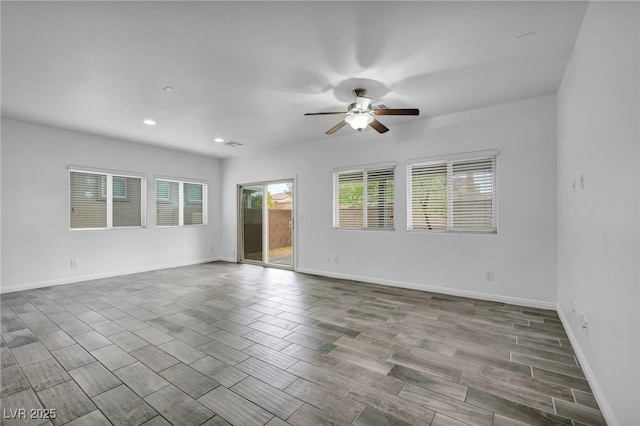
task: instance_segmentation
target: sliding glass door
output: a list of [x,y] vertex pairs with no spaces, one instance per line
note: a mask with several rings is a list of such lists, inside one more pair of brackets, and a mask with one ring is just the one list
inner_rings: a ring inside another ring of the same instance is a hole
[[293,180],[284,180],[255,183],[239,186],[239,250],[241,262],[251,263],[288,268],[293,268],[294,217],[293,212]]

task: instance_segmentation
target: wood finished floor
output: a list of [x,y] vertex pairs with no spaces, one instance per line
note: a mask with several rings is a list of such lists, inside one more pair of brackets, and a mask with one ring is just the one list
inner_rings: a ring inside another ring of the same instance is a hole
[[[2,424],[145,425],[378,425],[605,425],[604,421],[556,312],[445,295],[305,275],[289,271],[225,263],[211,263],[2,295],[1,388]],[[8,419],[16,409],[56,409],[53,421]]]

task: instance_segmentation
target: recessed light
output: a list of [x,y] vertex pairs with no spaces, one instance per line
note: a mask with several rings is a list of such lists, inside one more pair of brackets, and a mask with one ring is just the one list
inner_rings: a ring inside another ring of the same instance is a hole
[[167,92],[171,92],[175,90],[175,88],[171,86],[166,86],[162,89]]
[[154,120],[150,119],[147,119],[143,120],[143,123],[148,126],[155,126],[157,124]]
[[214,139],[215,142],[220,143],[224,143],[224,139],[219,137],[218,137]]

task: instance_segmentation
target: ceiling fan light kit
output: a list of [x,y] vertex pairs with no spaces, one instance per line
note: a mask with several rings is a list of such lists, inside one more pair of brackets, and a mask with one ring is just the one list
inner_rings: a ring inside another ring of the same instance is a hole
[[374,119],[373,115],[367,111],[358,111],[351,110],[347,114],[344,120],[349,125],[355,130],[361,131],[369,125]]
[[380,109],[373,109],[371,106],[371,98],[365,97],[367,90],[358,88],[352,91],[356,98],[356,102],[352,103],[348,106],[347,112],[332,112],[310,113],[305,113],[305,115],[318,115],[341,114],[345,114],[345,119],[327,131],[326,134],[332,134],[346,125],[349,124],[354,130],[361,131],[370,125],[375,130],[380,133],[386,133],[389,129],[377,120],[375,119],[374,115],[419,115],[419,109],[390,109],[386,108]]

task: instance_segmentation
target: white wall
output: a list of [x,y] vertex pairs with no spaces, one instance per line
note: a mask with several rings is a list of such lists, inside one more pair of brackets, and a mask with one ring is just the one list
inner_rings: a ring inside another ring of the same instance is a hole
[[[430,120],[422,119],[394,125],[392,117],[384,121],[392,130],[383,136],[370,130],[359,134],[347,128],[318,142],[266,153],[262,156],[223,160],[222,195],[222,257],[234,259],[237,237],[236,184],[288,177],[297,177],[297,266],[300,271],[445,292],[554,308],[556,299],[556,236],[555,97],[549,96]],[[408,159],[481,150],[498,148],[498,235],[454,235],[412,233],[406,232],[406,163]],[[349,231],[332,229],[332,168],[375,163],[397,160],[396,179],[396,231]],[[495,281],[484,281],[485,271],[494,271]],[[338,256],[338,264],[325,262],[325,255]]]
[[[558,235],[559,275],[558,294],[559,310],[576,348],[609,424],[640,425],[640,380],[639,255],[640,232],[639,223],[640,190],[639,133],[639,74],[639,3],[592,2],[589,7],[558,94]],[[588,333],[583,333],[570,302],[575,301],[577,314],[584,313],[588,321]],[[584,189],[572,190],[572,181],[584,174]]]
[[[81,133],[3,119],[2,124],[2,292],[100,277],[198,262],[217,257],[210,247],[217,245],[220,225],[219,190],[220,165],[219,160]],[[68,192],[68,165],[143,173],[147,178],[147,228],[69,232]],[[155,175],[205,180],[209,183],[209,225],[205,227],[171,228],[155,228],[154,179]],[[70,268],[70,259],[78,260],[78,268]]]

